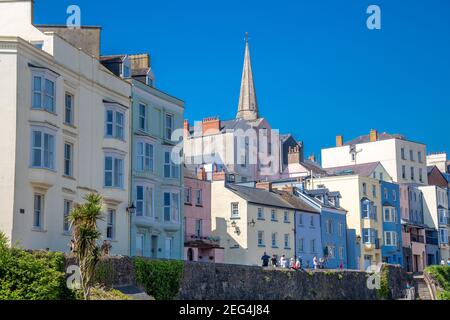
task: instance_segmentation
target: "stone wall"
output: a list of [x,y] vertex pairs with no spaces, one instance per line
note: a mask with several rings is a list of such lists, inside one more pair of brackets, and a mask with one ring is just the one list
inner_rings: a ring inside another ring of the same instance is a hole
[[[261,267],[207,263],[185,262],[183,278],[177,299],[184,300],[328,300],[377,300],[377,291],[368,289],[367,284],[368,274],[364,272],[347,270],[343,271],[331,270],[304,271],[263,269]],[[102,260],[98,267],[97,281],[107,286],[136,286],[133,258],[127,257],[110,257]],[[383,266],[388,269],[389,285],[393,299],[400,298],[409,278],[402,268],[394,266]],[[74,257],[66,257],[66,266],[76,264]]]

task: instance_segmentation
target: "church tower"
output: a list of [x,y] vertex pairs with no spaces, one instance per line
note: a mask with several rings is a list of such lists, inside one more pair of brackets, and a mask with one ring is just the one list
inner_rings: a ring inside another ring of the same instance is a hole
[[250,56],[248,37],[248,33],[246,33],[246,40],[243,70],[240,91],[240,95],[239,99],[238,110],[236,118],[238,118],[250,121],[254,120],[259,118],[258,106],[257,101]]

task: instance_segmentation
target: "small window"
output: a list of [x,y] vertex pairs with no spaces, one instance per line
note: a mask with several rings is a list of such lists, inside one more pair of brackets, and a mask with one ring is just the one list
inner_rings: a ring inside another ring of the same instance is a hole
[[136,170],[140,172],[153,172],[154,168],[154,148],[152,144],[141,141],[137,141],[136,156]]
[[166,151],[164,154],[164,177],[167,178],[178,179],[179,177],[179,166],[173,162],[172,163],[171,157],[171,153],[170,151]]
[[265,246],[264,235],[264,231],[258,231],[257,236],[258,246],[263,247],[261,246]]
[[284,223],[290,223],[289,214],[289,212],[288,211],[284,211]]
[[339,247],[339,259],[344,259],[344,247]]
[[202,195],[202,191],[201,189],[197,189],[195,194],[196,198],[195,197],[196,203],[197,206],[201,206],[203,203]]
[[410,150],[410,161],[414,161],[414,155],[413,150]]
[[406,160],[405,153],[405,149],[403,148],[401,148],[401,158],[402,160]]
[[140,103],[139,106],[139,117],[138,121],[139,129],[143,131],[147,131],[147,115],[148,109],[147,105]]
[[310,247],[311,253],[316,253],[316,241],[317,240],[313,239],[311,240],[310,241]]
[[417,156],[418,158],[418,162],[421,163],[422,163],[423,159],[422,161],[422,152],[419,151]]
[[166,140],[170,140],[172,139],[172,135],[174,123],[173,116],[172,114],[166,114],[165,119],[165,138]]
[[302,238],[301,237],[298,241],[298,250],[301,254],[302,253],[304,252],[304,239]]
[[374,185],[372,185],[372,195],[373,197],[377,197],[376,186]]
[[419,181],[422,182],[423,182],[423,169],[421,168],[419,168]]
[[311,215],[310,220],[310,226],[313,227],[315,226],[314,216]]
[[386,188],[384,188],[384,199],[387,200],[388,198],[388,189]]
[[65,143],[64,146],[64,175],[68,177],[72,177],[73,175],[73,145],[69,143]]
[[43,229],[43,219],[44,211],[43,213],[44,207],[44,195],[38,194],[34,194],[34,208],[33,227],[39,229]]
[[326,226],[326,233],[331,235],[333,232],[333,226],[332,221],[331,219],[327,219],[325,224]]
[[263,208],[258,208],[257,218],[260,220],[264,220],[264,212]]
[[272,209],[271,212],[271,220],[273,221],[277,221],[277,213],[275,209]]
[[63,217],[63,232],[67,232],[66,233],[70,231],[70,227],[69,216],[71,212],[72,208],[72,201],[68,200],[64,200]]
[[397,195],[396,190],[392,190],[392,193],[393,201],[397,201]]
[[186,191],[184,192],[185,198],[185,202],[186,204],[190,204],[192,203],[191,196],[191,188],[187,188],[183,189]]
[[404,165],[402,165],[402,179],[406,179],[406,166]]
[[231,217],[234,218],[239,218],[239,203],[232,203],[231,206]]
[[366,183],[363,183],[362,186],[363,195],[367,195],[367,187]]
[[285,234],[284,237],[284,248],[286,249],[290,249],[290,236],[289,234]]
[[136,216],[153,217],[153,188],[148,186],[138,185],[136,187]]
[[106,235],[107,239],[112,240],[116,239],[115,238],[115,234],[116,218],[116,211],[112,209],[108,209],[107,216],[107,226]]
[[410,168],[411,174],[411,180],[414,180],[415,178],[415,172],[414,167],[412,167]]
[[303,226],[303,215],[301,212],[298,216],[299,221],[299,225],[302,226]]
[[64,122],[66,124],[73,125],[74,102],[74,96],[71,94],[66,92],[65,97],[65,103]]
[[124,160],[115,156],[109,155],[105,156],[104,173],[104,186],[106,187],[123,188],[124,184]]
[[165,192],[164,193],[164,220],[168,222],[175,222],[179,221],[179,196],[177,193]]
[[271,239],[271,243],[273,248],[277,248],[277,233],[272,233]]

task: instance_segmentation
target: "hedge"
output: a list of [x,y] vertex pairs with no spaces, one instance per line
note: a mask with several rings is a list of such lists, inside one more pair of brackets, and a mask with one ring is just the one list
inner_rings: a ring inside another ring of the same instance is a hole
[[73,298],[71,291],[67,289],[64,270],[64,257],[62,253],[38,252],[29,252],[16,248],[9,248],[6,238],[2,234],[0,237],[0,300],[50,300],[69,299]]
[[134,259],[135,270],[137,283],[145,288],[146,292],[157,300],[173,300],[176,296],[180,289],[180,286],[183,273],[183,261],[167,260],[147,260],[137,257],[139,258]]

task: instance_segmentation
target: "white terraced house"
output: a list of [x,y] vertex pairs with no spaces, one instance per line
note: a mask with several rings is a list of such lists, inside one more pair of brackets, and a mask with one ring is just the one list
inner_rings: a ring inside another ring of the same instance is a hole
[[12,242],[28,249],[46,249],[58,251],[68,251],[68,244],[71,239],[67,215],[75,203],[81,203],[85,194],[96,191],[104,197],[104,220],[97,223],[104,239],[111,240],[112,253],[129,254],[129,217],[126,212],[129,205],[129,162],[131,86],[101,65],[97,57],[73,46],[53,31],[44,31],[33,25],[33,0],[11,1],[0,0],[0,136],[0,148],[2,155],[0,159],[0,231],[4,232]]

